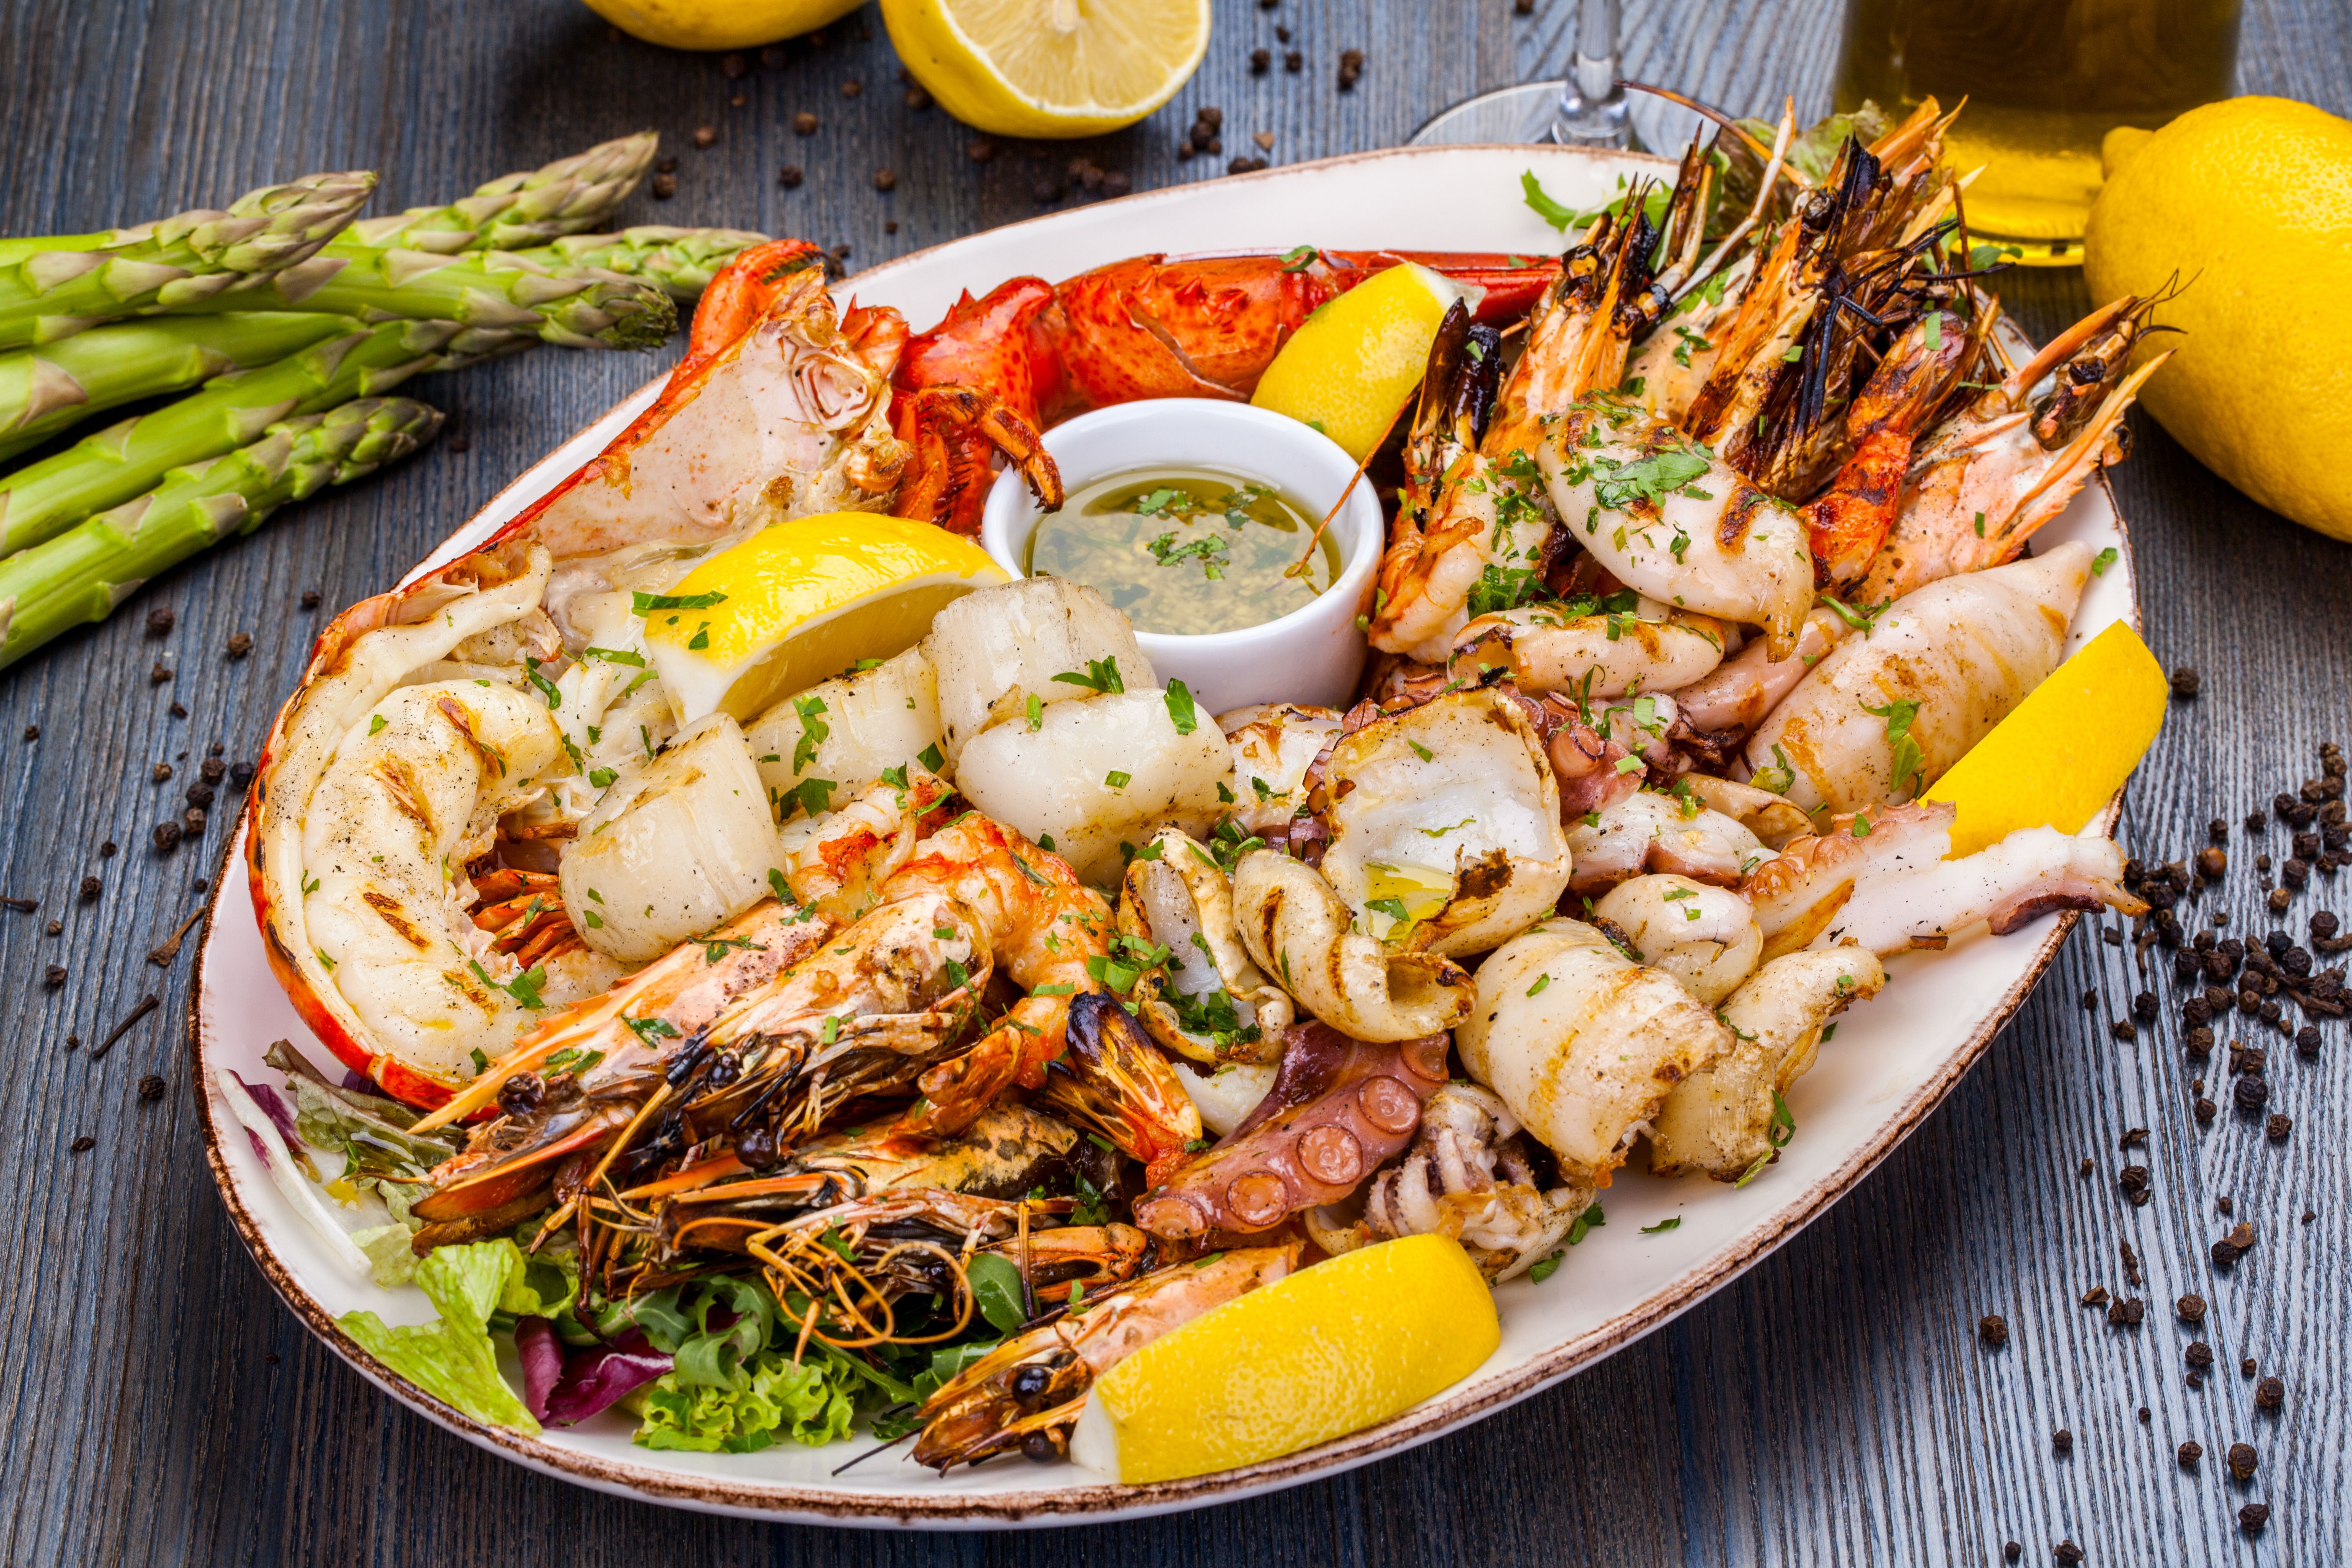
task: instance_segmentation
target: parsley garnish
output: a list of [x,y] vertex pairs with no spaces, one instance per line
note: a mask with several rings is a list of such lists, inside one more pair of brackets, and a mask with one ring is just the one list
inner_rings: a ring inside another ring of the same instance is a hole
[[1171,719],[1179,735],[1189,735],[1198,729],[1198,719],[1193,699],[1181,679],[1171,679],[1167,685],[1164,700]]
[[1125,692],[1124,685],[1115,656],[1104,659],[1088,661],[1087,670],[1083,674],[1076,672],[1062,672],[1051,677],[1053,681],[1076,685],[1100,694],[1117,694]]
[[724,602],[728,596],[722,592],[715,590],[693,595],[654,595],[639,591],[633,594],[633,615],[644,616],[658,611],[709,608]]

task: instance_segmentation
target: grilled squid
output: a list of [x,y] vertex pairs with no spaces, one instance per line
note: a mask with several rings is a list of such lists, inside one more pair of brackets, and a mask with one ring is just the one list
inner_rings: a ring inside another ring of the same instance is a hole
[[1219,715],[1218,722],[1229,740],[1234,758],[1235,803],[1231,815],[1253,835],[1274,837],[1306,806],[1307,775],[1315,761],[1341,733],[1342,716],[1331,709],[1295,704],[1262,704]]
[[1756,730],[1747,747],[1747,761],[1760,777],[1769,773],[1800,807],[1844,811],[1921,794],[2058,667],[2068,626],[2093,564],[2089,546],[2069,542],[2034,559],[1927,584],[1885,609],[1867,636],[1848,637],[1817,664]]
[[1454,1037],[1470,1076],[1493,1089],[1524,1125],[1559,1158],[1561,1180],[1570,1186],[1601,1187],[1625,1158],[1629,1145],[1676,1086],[1727,1052],[1734,1041],[1727,1026],[1667,972],[1640,964],[1594,925],[1557,917],[1532,928],[1490,954],[1477,972],[1475,1006]]
[[1472,1007],[1473,983],[1459,966],[1433,952],[1391,950],[1356,928],[1349,910],[1317,871],[1276,851],[1256,850],[1241,858],[1233,879],[1235,913],[1244,947],[1253,960],[1314,1016],[1353,1038],[1393,1042],[1437,1033],[1460,1022]]
[[1759,865],[1740,886],[1765,935],[1767,958],[1805,948],[1853,943],[1884,957],[1916,947],[1941,947],[1951,934],[1981,920],[1999,936],[2053,910],[2109,908],[2136,916],[2147,906],[2120,887],[2122,850],[2110,838],[2073,837],[2048,826],[2021,829],[1972,855],[1948,859],[1955,806],[1927,802],[1836,816],[1823,834],[1795,838],[1776,857]]
[[1324,776],[1330,841],[1319,868],[1366,932],[1386,944],[1456,956],[1487,950],[1549,910],[1568,884],[1571,860],[1559,824],[1559,795],[1543,745],[1521,704],[1498,691],[1479,689],[1449,693],[1346,734],[1331,747]]
[[1271,1064],[1279,1053],[1275,1036],[1293,1020],[1292,1000],[1251,961],[1235,925],[1231,881],[1204,847],[1180,829],[1165,828],[1132,861],[1123,880],[1116,918],[1121,933],[1149,947],[1165,947],[1166,960],[1139,977],[1135,988],[1136,1011],[1156,1041],[1178,1055],[1212,1068],[1226,1062]]
[[1644,790],[1589,814],[1568,827],[1566,837],[1575,863],[1570,886],[1578,892],[1592,893],[1647,870],[1675,874],[1726,886],[1736,885],[1749,869],[1769,856],[1754,832],[1739,820],[1701,805],[1696,793],[1686,799]]
[[1724,999],[1718,1015],[1736,1042],[1732,1048],[1671,1090],[1650,1129],[1652,1172],[1660,1175],[1702,1172],[1722,1181],[1738,1181],[1771,1152],[1780,1105],[1775,1099],[1812,1064],[1824,1024],[1853,1001],[1875,995],[1885,979],[1877,957],[1858,947],[1786,954],[1765,964]]
[[1455,679],[1475,680],[1483,670],[1502,668],[1516,688],[1528,692],[1563,692],[1587,699],[1612,699],[1639,691],[1667,692],[1694,683],[1716,668],[1724,657],[1722,630],[1706,617],[1687,616],[1654,600],[1643,600],[1632,611],[1568,617],[1557,606],[1537,605],[1488,614],[1470,620],[1454,637],[1449,671]]
[[1747,901],[1733,890],[1675,875],[1643,875],[1621,883],[1592,904],[1591,915],[1624,940],[1641,962],[1672,974],[1702,1004],[1714,1006],[1743,982],[1759,963],[1764,937]]
[[1330,1210],[1318,1211],[1308,1220],[1309,1234],[1328,1251],[1415,1234],[1444,1234],[1458,1239],[1488,1280],[1498,1283],[1517,1276],[1557,1249],[1573,1223],[1592,1203],[1593,1188],[1549,1184],[1539,1174],[1518,1121],[1496,1095],[1474,1084],[1453,1082],[1436,1091],[1423,1107],[1421,1125],[1405,1157],[1376,1176],[1366,1191],[1362,1220],[1353,1226],[1336,1228],[1325,1219]]

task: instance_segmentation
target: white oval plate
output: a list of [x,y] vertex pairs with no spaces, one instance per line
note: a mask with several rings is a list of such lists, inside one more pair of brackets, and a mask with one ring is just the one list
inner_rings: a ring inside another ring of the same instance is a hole
[[[1893,960],[1885,995],[1856,1007],[1788,1098],[1800,1130],[1777,1163],[1742,1190],[1701,1178],[1668,1182],[1625,1171],[1605,1195],[1607,1216],[1541,1285],[1519,1280],[1499,1289],[1503,1342],[1475,1375],[1383,1425],[1267,1464],[1177,1483],[1124,1488],[1073,1467],[1001,1461],[941,1479],[890,1453],[834,1473],[859,1447],[781,1447],[751,1456],[654,1452],[632,1445],[629,1422],[615,1414],[531,1439],[472,1421],[402,1380],[334,1327],[334,1317],[364,1307],[396,1323],[430,1317],[419,1292],[386,1292],[341,1268],[277,1191],[211,1086],[217,1068],[275,1082],[261,1057],[282,1036],[329,1064],[268,970],[245,878],[224,876],[201,952],[192,1019],[208,1159],[235,1223],[268,1279],[314,1331],[368,1380],[447,1429],[541,1472],[622,1495],[701,1510],[816,1522],[971,1529],[1162,1513],[1285,1487],[1423,1442],[1554,1384],[1660,1326],[1728,1281],[1843,1195],[1931,1111],[2021,1004],[2056,952],[2074,916],[2045,917],[2020,934],[1994,940],[1979,926],[1944,951]],[[1561,238],[1521,203],[1518,176],[1532,167],[1556,200],[1588,208],[1609,196],[1619,174],[1664,169],[1657,160],[1558,148],[1447,147],[1376,153],[1172,188],[1027,221],[900,258],[856,277],[837,292],[898,308],[919,328],[937,320],[959,294],[1031,271],[1055,279],[1137,253],[1318,246],[1553,253]],[[2117,619],[2137,622],[2127,542],[2105,486],[2089,485],[2044,536],[2123,551],[2122,565],[2092,581],[2073,626],[2069,652]],[[411,577],[455,559],[598,450],[654,398],[658,384],[641,390],[540,462],[448,539]],[[1672,1216],[1680,1226],[1654,1237],[1641,1231]]]

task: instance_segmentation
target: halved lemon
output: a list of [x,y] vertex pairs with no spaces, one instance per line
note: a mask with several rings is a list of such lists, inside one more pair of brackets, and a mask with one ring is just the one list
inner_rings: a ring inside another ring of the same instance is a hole
[[883,0],[882,15],[902,64],[950,115],[978,129],[1008,137],[1071,138],[1104,133],[1139,121],[1169,100],[1200,66],[1212,30],[1209,0]]
[[1322,306],[1307,318],[1263,374],[1251,403],[1318,426],[1360,464],[1380,442],[1424,376],[1433,342],[1447,310],[1457,299],[1475,308],[1484,290],[1457,283],[1418,263],[1396,265]]
[[768,43],[821,27],[856,9],[863,0],[585,0],[593,11],[636,37],[667,47],[696,50],[734,49]]
[[719,710],[747,721],[782,698],[854,668],[863,659],[885,659],[920,641],[941,605],[976,589],[1010,579],[975,543],[928,523],[877,514],[844,512],[777,522],[702,562],[664,593],[639,596],[650,655],[681,724]]
[[1926,793],[1926,800],[1956,805],[1951,853],[1957,858],[1986,847],[2015,830],[2048,825],[2068,834],[2079,832],[2124,784],[2156,738],[2166,714],[2169,685],[2157,659],[2129,626],[2119,622],[2101,632],[2053,672]]
[[1418,1235],[1351,1251],[1244,1295],[1142,1347],[1096,1381],[1071,1439],[1074,1461],[1129,1484],[1181,1479],[1277,1458],[1382,1421],[1467,1376],[1500,1344],[1498,1318],[1490,1289],[1456,1240]]

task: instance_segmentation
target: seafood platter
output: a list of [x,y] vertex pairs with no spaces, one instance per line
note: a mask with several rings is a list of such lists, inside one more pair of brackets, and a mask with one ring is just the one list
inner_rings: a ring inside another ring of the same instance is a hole
[[2134,669],[2129,557],[2098,470],[2120,457],[2146,302],[2118,300],[2039,350],[2004,322],[1928,104],[1906,120],[1732,125],[1678,161],[1548,147],[1374,153],[1104,203],[919,253],[830,289],[818,248],[786,239],[744,251],[706,290],[682,363],[522,477],[402,584],[339,616],[275,723],[206,940],[194,1018],[210,1159],[237,1228],[289,1304],[360,1373],[449,1430],[544,1473],[659,1502],[820,1521],[979,1527],[1171,1510],[1288,1484],[1428,1439],[1568,1375],[1703,1299],[1841,1196],[1930,1111],[2026,995],[2079,910],[2137,911],[2108,837],[2120,773],[2025,789],[2004,743],[2081,670]]

